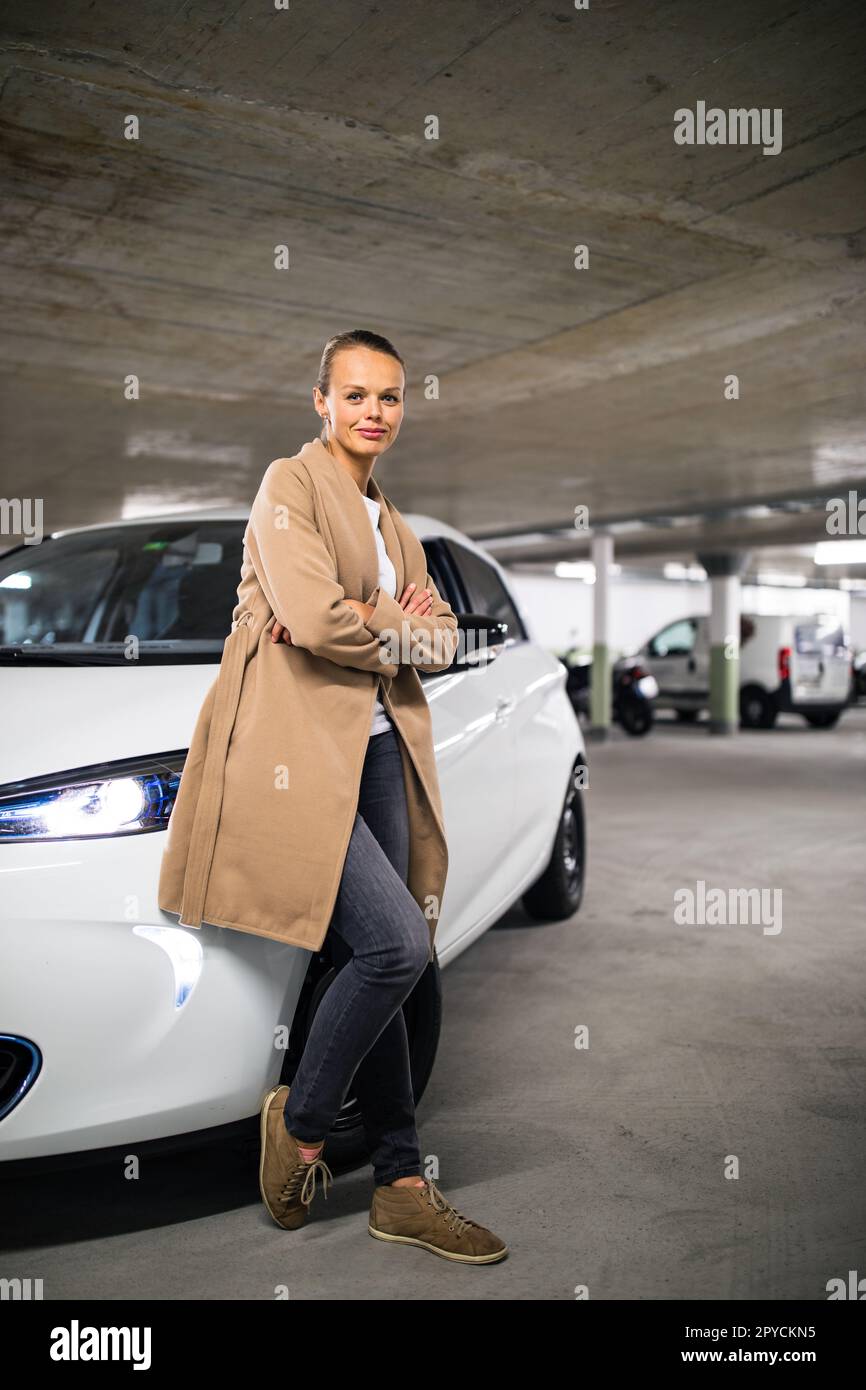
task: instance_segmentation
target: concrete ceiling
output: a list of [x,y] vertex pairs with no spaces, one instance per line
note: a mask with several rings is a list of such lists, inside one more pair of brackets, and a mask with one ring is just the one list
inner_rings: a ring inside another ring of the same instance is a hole
[[[593,524],[657,514],[654,526],[618,540],[625,553],[689,553],[693,545],[798,545],[824,535],[825,502],[866,480],[866,112],[863,101],[866,9],[861,2],[795,6],[788,1],[591,0],[587,11],[569,4],[294,0],[286,11],[255,2],[26,5],[7,2],[0,58],[4,253],[0,375],[5,432],[2,495],[43,497],[45,530],[183,505],[248,504],[268,463],[317,433],[311,395],[323,343],[334,331],[363,326],[390,336],[408,363],[407,415],[399,441],[376,468],[382,487],[402,509],[434,514],[480,538],[542,530],[524,558],[581,551],[567,535],[575,505],[586,504]],[[683,146],[674,142],[675,110],[707,106],[781,108],[783,149],[773,156],[752,145]],[[768,518],[717,509],[782,499],[791,505]],[[124,400],[126,374],[140,377],[141,399]],[[289,246],[290,269],[274,269],[274,246]],[[692,516],[692,531],[657,518],[663,513]],[[737,374],[741,398],[725,400],[724,378]],[[589,246],[589,268],[574,269],[575,245]],[[139,140],[122,138],[127,116],[139,118]],[[439,140],[424,139],[429,116],[439,117]],[[439,399],[424,399],[428,377],[439,378]]]

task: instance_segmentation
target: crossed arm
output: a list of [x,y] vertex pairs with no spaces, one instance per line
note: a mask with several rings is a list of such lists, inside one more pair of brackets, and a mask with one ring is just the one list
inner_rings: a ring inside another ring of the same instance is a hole
[[[429,613],[433,603],[433,596],[428,588],[416,594],[414,583],[406,586],[403,594],[399,601],[405,613],[410,614],[414,612],[421,616],[425,616]],[[344,600],[345,604],[358,613],[365,626],[376,612],[376,604],[348,598]],[[271,633],[272,642],[282,641],[290,645],[294,645],[288,629],[276,621]]]

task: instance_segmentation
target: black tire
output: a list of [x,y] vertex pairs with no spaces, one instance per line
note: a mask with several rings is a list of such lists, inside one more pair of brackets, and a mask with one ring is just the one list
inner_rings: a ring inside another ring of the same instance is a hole
[[[441,973],[436,953],[402,1007],[407,1029],[414,1100],[417,1105],[423,1095],[433,1070],[441,1031],[442,1013]],[[317,1009],[338,972],[324,951],[313,958],[295,1013],[290,1040],[279,1083],[291,1085]],[[370,1155],[365,1141],[361,1108],[352,1081],[349,1086],[343,1104],[325,1141],[323,1157],[331,1168],[347,1169],[368,1162]]]
[[771,696],[759,686],[744,686],[740,693],[740,719],[743,727],[750,728],[769,729],[773,727],[776,721],[778,710]]
[[693,723],[697,721],[699,715],[699,711],[695,709],[678,708],[675,712],[678,722]]
[[652,706],[648,701],[626,700],[620,707],[620,722],[626,733],[634,737],[645,736],[653,726],[653,711]]
[[840,717],[841,711],[829,712],[819,712],[804,714],[805,721],[811,726],[817,728],[829,728],[834,726],[838,721]]
[[544,871],[536,881],[522,896],[522,903],[528,915],[539,921],[562,920],[578,912],[583,896],[586,862],[586,840],[580,769],[585,766],[579,758],[571,772],[568,787],[550,858]]

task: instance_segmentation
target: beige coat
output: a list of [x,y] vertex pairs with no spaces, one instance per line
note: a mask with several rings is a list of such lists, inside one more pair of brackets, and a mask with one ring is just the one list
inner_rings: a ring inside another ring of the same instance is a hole
[[[377,691],[398,732],[410,822],[408,888],[429,921],[431,958],[447,873],[448,860],[429,709],[418,671],[442,671],[452,663],[458,644],[457,619],[429,578],[423,546],[371,475],[367,494],[380,502],[380,529],[398,581],[395,599],[380,588],[375,539],[358,485],[317,438],[292,457],[275,459],[263,476],[246,529],[238,595],[217,678],[207,693],[196,723],[166,835],[158,891],[158,906],[192,928],[207,922],[313,950],[319,949],[327,933],[357,808],[360,781]],[[407,583],[434,594],[427,616],[407,615],[398,601]],[[376,610],[366,624],[344,598],[374,603]],[[291,633],[292,645],[270,639],[275,617]]]

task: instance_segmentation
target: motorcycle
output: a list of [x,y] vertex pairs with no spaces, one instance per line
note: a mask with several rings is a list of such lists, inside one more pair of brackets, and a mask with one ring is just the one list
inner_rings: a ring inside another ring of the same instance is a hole
[[654,701],[660,691],[656,679],[636,661],[629,664],[619,662],[614,669],[613,682],[613,717],[631,736],[642,736],[648,733],[652,726],[654,717]]
[[[644,736],[651,730],[654,716],[654,701],[658,694],[658,685],[654,677],[643,668],[637,658],[622,658],[615,664],[612,674],[612,718],[631,736]],[[576,712],[586,719],[590,719],[590,699],[592,658],[584,655],[567,653],[561,658],[568,671],[566,688]]]

